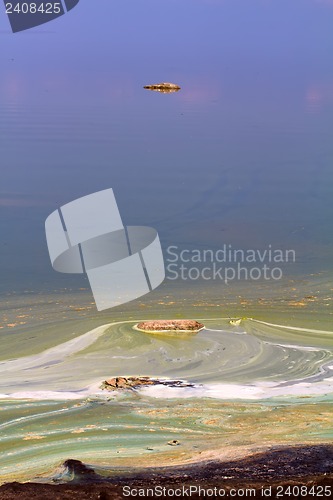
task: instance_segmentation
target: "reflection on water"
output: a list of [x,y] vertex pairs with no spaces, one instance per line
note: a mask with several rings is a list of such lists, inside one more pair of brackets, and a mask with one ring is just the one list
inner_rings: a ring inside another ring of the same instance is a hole
[[306,92],[306,103],[308,112],[313,113],[319,113],[324,111],[327,106],[332,106],[333,100],[333,82],[326,84],[314,84],[310,85]]
[[[306,272],[318,272],[331,267],[333,240],[331,225],[332,211],[331,126],[332,122],[330,84],[324,74],[322,84],[309,83],[296,75],[282,79],[281,70],[271,65],[272,76],[265,74],[262,80],[237,76],[216,67],[209,84],[199,75],[182,75],[182,90],[164,99],[156,93],[144,91],[140,82],[124,80],[123,76],[107,88],[91,75],[85,77],[87,87],[76,93],[70,78],[56,90],[42,92],[44,82],[37,90],[27,74],[16,74],[24,91],[11,105],[6,93],[2,95],[0,127],[2,140],[2,180],[0,198],[1,211],[0,222],[5,241],[1,248],[1,272],[14,289],[28,283],[26,273],[34,270],[35,286],[46,278],[49,268],[43,231],[45,219],[55,207],[86,194],[110,187],[114,190],[126,224],[148,224],[156,228],[161,236],[164,247],[175,244],[190,247],[220,248],[224,244],[230,244],[237,248],[262,248],[271,244],[276,248],[294,248],[297,253],[297,263],[305,263]],[[19,256],[17,249],[23,231],[29,231],[29,242],[25,252],[29,264]],[[8,276],[8,270],[14,267],[17,271]],[[83,90],[90,94],[84,98]]]

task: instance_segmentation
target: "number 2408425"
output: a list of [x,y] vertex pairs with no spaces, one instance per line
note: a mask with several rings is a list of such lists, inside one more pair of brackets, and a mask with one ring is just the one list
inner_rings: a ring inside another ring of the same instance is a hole
[[62,11],[60,2],[36,3],[32,2],[32,3],[24,2],[26,3],[6,3],[5,8],[6,6],[6,14],[33,14],[37,13],[50,14],[60,14]]

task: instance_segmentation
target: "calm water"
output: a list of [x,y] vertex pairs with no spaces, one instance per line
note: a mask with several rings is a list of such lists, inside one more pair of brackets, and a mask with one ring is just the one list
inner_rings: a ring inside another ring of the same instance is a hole
[[[196,445],[206,447],[219,443],[228,428],[230,448],[275,442],[293,442],[331,439],[331,388],[332,332],[333,102],[333,5],[331,1],[299,0],[288,2],[195,0],[160,4],[150,1],[120,5],[100,0],[97,7],[84,1],[68,15],[41,28],[12,36],[2,14],[0,70],[0,323],[2,384],[0,458],[4,476],[30,478],[39,471],[48,472],[68,457],[99,463],[116,457],[120,465],[130,464],[138,455],[149,464],[147,445],[170,460],[193,456]],[[44,219],[59,206],[81,196],[112,186],[125,225],[150,225],[158,230],[166,257],[170,244],[181,250],[219,250],[225,245],[244,250],[294,250],[296,261],[280,263],[283,274],[280,280],[175,280],[167,279],[157,291],[134,302],[97,314],[85,276],[56,274],[50,266],[44,234]],[[195,394],[189,394],[182,410],[179,394],[169,394],[166,401],[157,394],[127,395],[107,403],[98,392],[98,381],[120,372],[188,379],[199,385]],[[127,323],[107,328],[95,341],[95,329],[113,322],[172,316],[206,318],[209,329],[191,343],[151,339],[133,332]],[[210,320],[227,316],[250,317],[279,325],[293,326],[296,330],[245,321],[235,333],[226,320]],[[142,86],[161,81],[177,82],[182,88],[177,94],[160,94],[144,90]],[[66,350],[65,360],[58,356],[66,342],[85,334],[93,340],[84,350]],[[313,406],[299,403],[304,395],[311,395],[321,412],[321,421],[314,421]],[[184,448],[170,451],[165,443],[176,436],[184,440]],[[241,432],[240,416],[250,395],[248,422]],[[219,344],[230,344],[229,365],[220,357]],[[275,423],[277,406],[281,431],[271,434],[265,423]],[[225,384],[235,384],[239,401],[231,401]],[[234,369],[238,350],[244,348],[240,372]],[[120,362],[129,350],[136,362]],[[170,406],[178,409],[172,422],[168,413]],[[112,342],[119,342],[117,354],[112,352]],[[305,379],[301,394],[294,388]],[[194,417],[205,407],[206,417]],[[261,430],[252,434],[258,418]],[[284,382],[288,390],[273,389]],[[63,376],[58,381],[59,362]]]

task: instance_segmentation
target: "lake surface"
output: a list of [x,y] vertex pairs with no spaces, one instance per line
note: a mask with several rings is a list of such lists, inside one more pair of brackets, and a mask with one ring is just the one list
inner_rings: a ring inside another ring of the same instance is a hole
[[[1,413],[0,461],[3,478],[29,479],[38,473],[49,474],[66,458],[75,458],[97,464],[127,466],[141,457],[142,463],[153,463],[159,453],[164,461],[188,459],[221,443],[227,433],[229,450],[274,443],[331,441],[333,327],[332,323],[333,255],[333,60],[333,5],[331,1],[300,0],[285,2],[196,0],[161,4],[130,1],[123,5],[100,0],[97,7],[83,1],[64,17],[32,31],[11,35],[4,14],[1,18],[0,97],[0,329]],[[44,221],[53,210],[75,199],[112,186],[124,224],[153,226],[159,234],[166,262],[166,280],[157,290],[132,302],[98,313],[85,275],[59,274],[51,268],[45,238]],[[196,385],[192,391],[165,394],[144,392],[108,397],[98,389],[101,380],[120,374],[139,374],[188,380]],[[207,328],[191,340],[159,339],[131,330],[134,323],[145,318],[201,318]],[[238,262],[215,258],[227,249],[256,253],[255,260],[240,263],[245,269],[239,278],[225,279],[225,266],[236,270]],[[178,93],[163,94],[142,89],[144,85],[168,80],[182,86]],[[265,279],[261,266],[280,268],[281,272]],[[213,260],[194,259],[206,250],[214,256]],[[229,324],[229,318],[245,318],[238,327]],[[171,449],[168,440],[179,439],[183,445]],[[280,260],[271,259],[268,252],[280,252]],[[241,423],[244,410],[248,415],[246,424]],[[208,266],[208,280],[200,273]],[[214,263],[223,270],[214,275]],[[255,266],[261,272],[248,275]],[[187,268],[181,278],[180,264]],[[89,344],[81,346],[82,335]]]

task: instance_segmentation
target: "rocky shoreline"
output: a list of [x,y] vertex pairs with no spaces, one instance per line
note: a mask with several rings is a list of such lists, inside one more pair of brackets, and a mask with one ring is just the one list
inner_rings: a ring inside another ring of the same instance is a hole
[[[242,490],[239,496],[233,494],[232,498],[245,498],[244,489],[251,488],[251,497],[263,497],[263,488],[267,490],[269,498],[276,498],[277,491],[285,491],[288,487],[297,489],[303,486],[302,498],[307,499],[319,496],[327,498],[332,497],[321,492],[329,492],[333,485],[333,445],[325,444],[309,446],[279,447],[241,459],[226,462],[215,460],[179,466],[149,468],[142,470],[132,469],[117,475],[110,468],[110,476],[100,475],[91,467],[77,460],[64,461],[62,474],[51,482],[60,484],[26,483],[8,483],[0,487],[0,500],[46,499],[59,500],[79,499],[84,500],[104,500],[125,498],[124,488],[135,489],[139,497],[139,491],[157,487],[171,489],[192,487],[210,489],[223,489],[227,498],[232,490]],[[190,498],[203,498],[195,490]],[[289,498],[299,498],[296,494],[288,497]],[[178,495],[184,498],[189,495]]]

